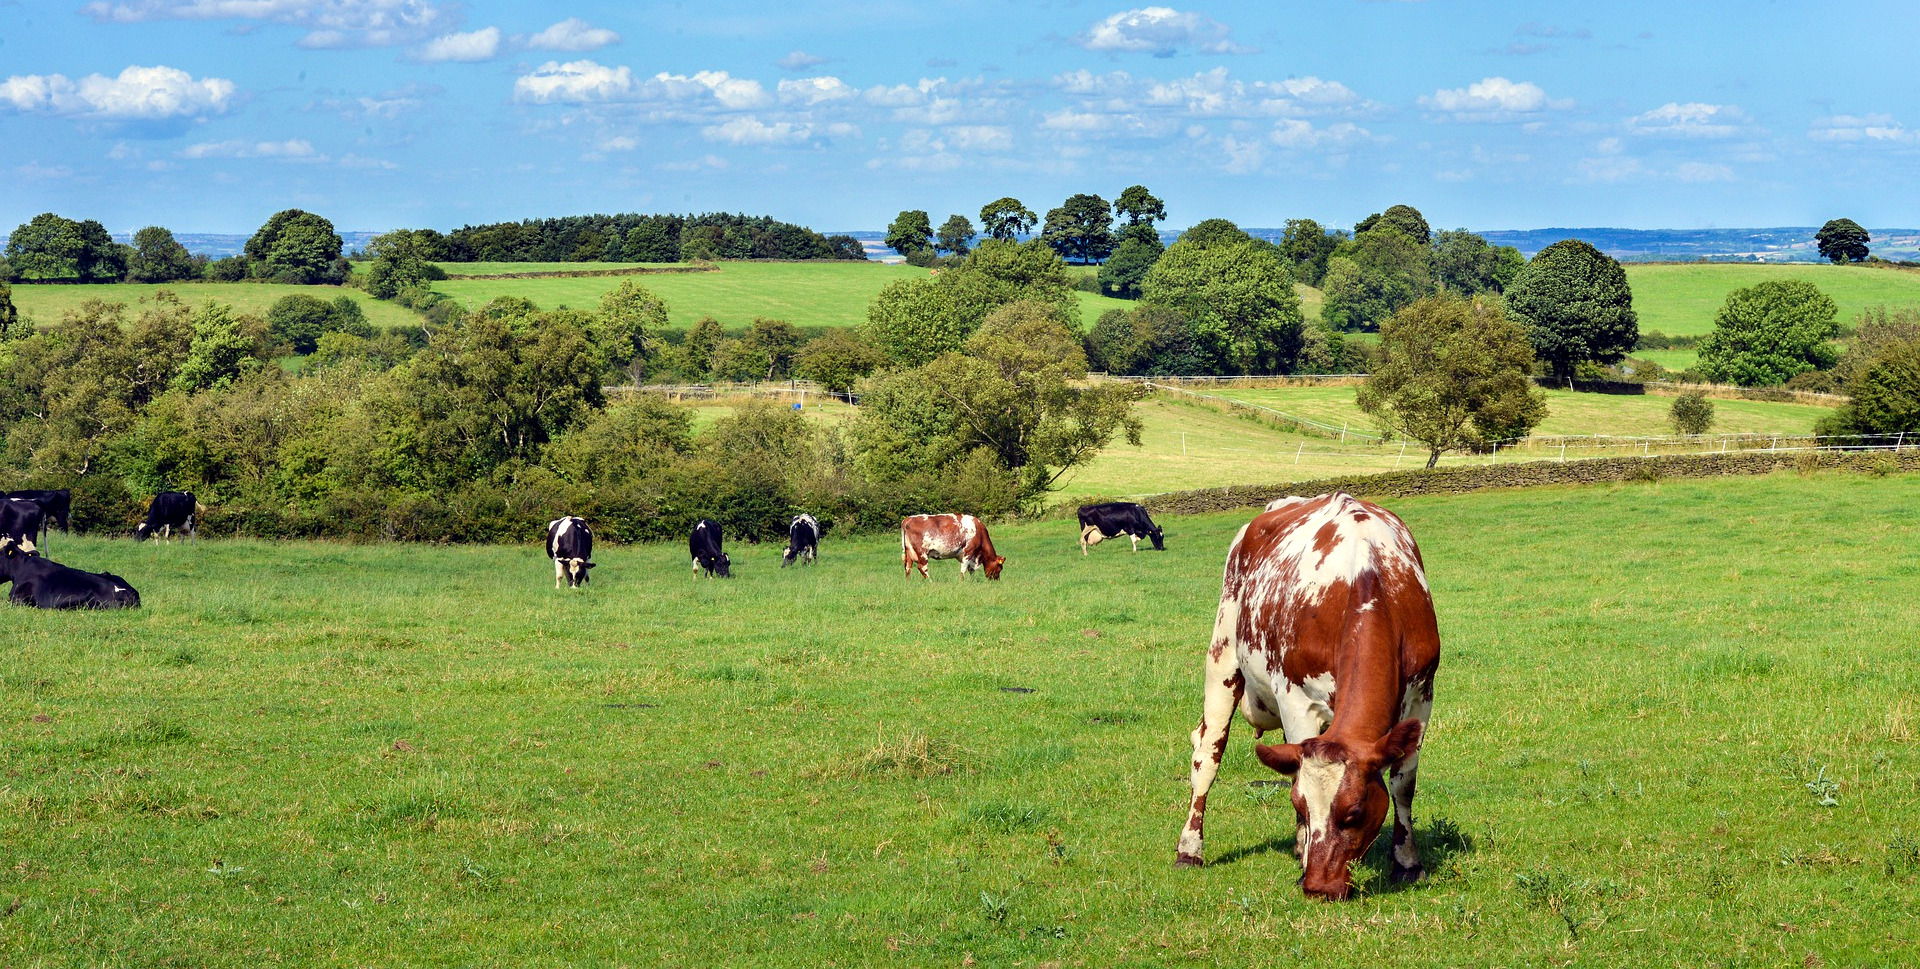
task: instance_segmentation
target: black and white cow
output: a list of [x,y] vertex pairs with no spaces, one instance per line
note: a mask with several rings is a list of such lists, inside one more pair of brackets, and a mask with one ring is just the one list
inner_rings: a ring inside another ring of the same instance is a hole
[[30,500],[17,498],[0,499],[0,537],[10,538],[17,543],[31,543],[40,539],[45,527],[45,513],[40,505]]
[[805,564],[810,564],[817,560],[817,548],[821,532],[819,522],[809,514],[803,513],[793,519],[789,528],[789,542],[783,554],[781,567],[785,568],[797,560]]
[[547,555],[554,561],[556,589],[560,589],[563,579],[569,588],[579,588],[590,581],[589,570],[596,566],[590,561],[594,537],[586,522],[579,517],[567,516],[549,523],[546,542]]
[[31,542],[19,543],[8,537],[0,537],[0,580],[13,583],[8,598],[13,604],[48,609],[103,609],[136,608],[140,606],[140,594],[123,578],[107,573],[88,573],[59,564],[40,556]]
[[63,532],[70,531],[71,501],[71,489],[58,489],[56,490],[23,490],[8,492],[4,497],[31,501],[38,505],[45,515],[43,533],[46,526],[57,527]]
[[1126,535],[1131,541],[1133,551],[1137,552],[1139,539],[1149,538],[1155,550],[1164,550],[1163,530],[1153,523],[1144,506],[1136,503],[1113,502],[1080,506],[1078,510],[1081,532],[1080,542],[1084,557],[1089,547],[1106,539]]
[[135,530],[136,541],[143,541],[157,533],[163,538],[170,538],[174,530],[183,530],[191,540],[197,540],[197,515],[205,510],[197,502],[192,492],[163,491],[155,495],[148,506],[146,518]]
[[723,550],[723,532],[718,522],[703,518],[696,523],[689,535],[689,546],[695,577],[705,574],[709,579],[715,575],[723,578],[730,577],[730,559]]

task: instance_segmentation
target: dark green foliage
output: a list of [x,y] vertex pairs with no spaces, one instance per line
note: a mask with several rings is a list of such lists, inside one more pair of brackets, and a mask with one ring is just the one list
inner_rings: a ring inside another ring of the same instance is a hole
[[1211,373],[1212,362],[1197,350],[1191,324],[1181,312],[1169,307],[1144,303],[1133,308],[1110,310],[1101,316],[1085,339],[1090,367],[1113,375],[1206,375]]
[[1326,297],[1321,318],[1331,329],[1352,331],[1376,329],[1390,315],[1434,290],[1429,266],[1429,250],[1415,239],[1389,226],[1363,232],[1337,248],[1330,258],[1321,286]]
[[984,205],[980,213],[982,232],[989,238],[1001,241],[1014,241],[1018,236],[1031,230],[1037,222],[1037,216],[1018,200],[1010,197],[1005,197]]
[[858,380],[871,374],[886,362],[886,356],[861,338],[856,331],[835,327],[808,342],[797,352],[794,368],[797,375],[816,382],[832,393],[844,395],[850,393]]
[[954,214],[947,219],[938,230],[935,247],[937,251],[963,257],[970,251],[972,240],[976,234],[972,223],[964,215]]
[[1140,226],[1150,226],[1167,218],[1163,201],[1153,195],[1142,185],[1134,185],[1125,189],[1113,203],[1114,216],[1122,221],[1127,227]]
[[858,242],[847,237],[826,238],[808,229],[768,217],[726,213],[648,215],[627,213],[614,215],[596,214],[461,227],[446,236],[444,261],[532,262],[601,261],[677,262],[697,259],[865,259]]
[[1289,219],[1286,224],[1279,247],[1281,257],[1288,265],[1297,281],[1310,286],[1319,287],[1325,274],[1328,259],[1345,237],[1343,233],[1326,231],[1313,219]]
[[1868,257],[1870,236],[1867,231],[1851,219],[1841,218],[1827,221],[1816,235],[1816,245],[1821,256],[1836,264],[1864,261]]
[[1711,428],[1714,420],[1714,405],[1704,394],[1696,391],[1682,394],[1675,398],[1669,412],[1669,420],[1677,434],[1688,435],[1703,434]]
[[1509,246],[1492,247],[1483,237],[1463,229],[1438,232],[1432,239],[1430,259],[1433,281],[1440,288],[1456,294],[1469,296],[1481,293],[1501,293],[1527,263],[1518,250]]
[[1444,295],[1421,299],[1398,313],[1381,326],[1381,359],[1357,394],[1357,404],[1390,432],[1419,442],[1429,450],[1429,469],[1447,451],[1481,447],[1488,443],[1524,436],[1546,416],[1545,396],[1528,379],[1534,355],[1524,332],[1501,314],[1498,304]]
[[247,278],[248,270],[248,262],[244,256],[229,256],[210,261],[203,271],[206,279],[217,282],[238,282]]
[[1903,433],[1920,436],[1920,337],[1904,336],[1884,340],[1872,358],[1857,366],[1844,388],[1851,399],[1848,404],[1819,424],[1817,430],[1823,434],[1876,434]]
[[1047,213],[1042,235],[1043,240],[1065,259],[1076,259],[1084,264],[1103,261],[1115,246],[1108,203],[1098,195],[1082,193],[1069,196],[1063,204]]
[[244,252],[249,262],[250,275],[285,283],[306,284],[340,282],[345,275],[338,263],[341,258],[342,242],[331,222],[323,217],[296,208],[274,213],[245,245]]
[[1097,278],[1100,291],[1119,298],[1132,299],[1139,298],[1141,284],[1154,264],[1166,249],[1149,224],[1130,225],[1123,231],[1121,240],[1110,258],[1100,267]]
[[447,279],[447,274],[433,261],[446,258],[447,241],[434,230],[397,230],[374,238],[368,246],[367,254],[375,258],[366,275],[365,288],[375,299],[392,300],[406,291],[426,288],[430,282]]
[[0,281],[0,346],[4,345],[7,341],[25,336],[24,329],[20,324],[17,309],[12,299],[11,287],[5,281]]
[[40,214],[13,230],[5,250],[6,264],[15,280],[28,283],[102,283],[119,281],[126,273],[126,248],[114,243],[104,227],[95,220],[73,221],[49,212]]
[[924,364],[945,351],[959,349],[993,309],[1020,300],[1048,302],[1059,307],[1068,319],[1075,305],[1065,264],[1049,247],[1035,239],[1021,244],[990,239],[973,250],[961,264],[943,269],[939,275],[890,283],[869,306],[865,338],[895,361],[908,365]]
[[177,241],[169,230],[158,226],[148,226],[135,233],[133,250],[128,260],[127,275],[130,281],[152,283],[191,279],[201,276],[201,268],[190,253]]
[[1623,359],[1638,341],[1638,324],[1626,275],[1619,263],[1581,240],[1563,240],[1540,251],[1505,289],[1508,314],[1526,328],[1538,358],[1550,364],[1556,378],[1570,380],[1579,362],[1611,364]]
[[273,344],[285,347],[295,354],[309,354],[315,351],[322,336],[334,332],[346,333],[363,339],[373,337],[373,331],[358,303],[352,297],[342,294],[329,301],[303,293],[295,293],[279,298],[269,308],[266,316],[267,336]]
[[1884,306],[1874,306],[1862,311],[1855,320],[1851,333],[1846,335],[1846,349],[1834,366],[1833,377],[1843,385],[1854,377],[1886,349],[1898,343],[1920,341],[1920,309],[1906,308],[1891,310]]
[[1212,372],[1268,374],[1289,372],[1295,365],[1301,345],[1304,320],[1291,278],[1270,246],[1260,246],[1244,236],[1227,224],[1230,230],[1196,237],[1192,231],[1166,250],[1141,283],[1143,301],[1174,309],[1191,322],[1197,349],[1209,359]]
[[888,226],[884,243],[902,256],[933,248],[933,231],[928,213],[923,210],[904,210]]
[[1194,246],[1203,248],[1218,245],[1233,245],[1252,241],[1252,237],[1231,221],[1221,218],[1211,218],[1196,224],[1181,234],[1175,243],[1189,243]]
[[1772,280],[1732,292],[1716,315],[1714,331],[1700,344],[1698,369],[1712,380],[1746,386],[1775,386],[1803,372],[1834,367],[1839,355],[1829,341],[1838,335],[1837,307],[1833,300],[1806,280]]
[[1397,204],[1380,213],[1373,214],[1355,225],[1354,232],[1355,236],[1380,228],[1393,229],[1409,237],[1423,247],[1431,243],[1431,232],[1428,222],[1418,210],[1410,206]]

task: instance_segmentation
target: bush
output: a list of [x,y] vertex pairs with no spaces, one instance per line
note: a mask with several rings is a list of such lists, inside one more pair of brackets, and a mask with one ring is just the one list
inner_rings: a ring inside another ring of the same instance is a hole
[[226,282],[237,282],[245,280],[248,276],[248,261],[242,256],[229,256],[210,261],[205,268],[205,276],[209,281]]
[[1713,403],[1701,392],[1688,392],[1676,397],[1669,411],[1669,421],[1676,433],[1684,435],[1696,435],[1705,433],[1711,428],[1715,417]]

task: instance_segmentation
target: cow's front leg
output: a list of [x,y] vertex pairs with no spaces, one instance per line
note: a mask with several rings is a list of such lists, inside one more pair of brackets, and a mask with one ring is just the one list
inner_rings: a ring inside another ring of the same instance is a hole
[[1177,844],[1176,865],[1198,866],[1203,864],[1203,825],[1208,792],[1217,775],[1228,740],[1232,716],[1244,692],[1244,679],[1237,666],[1236,636],[1240,610],[1237,601],[1223,601],[1218,610],[1214,632],[1204,666],[1204,690],[1203,711],[1199,724],[1192,733],[1191,798],[1188,819]]
[[1392,770],[1390,788],[1395,813],[1392,834],[1392,880],[1396,882],[1417,882],[1426,875],[1413,833],[1414,820],[1412,810],[1416,786],[1418,755],[1417,750]]

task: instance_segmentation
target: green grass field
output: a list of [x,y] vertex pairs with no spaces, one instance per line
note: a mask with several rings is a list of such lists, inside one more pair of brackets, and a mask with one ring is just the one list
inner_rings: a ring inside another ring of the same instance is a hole
[[[1651,395],[1615,395],[1546,390],[1548,416],[1533,433],[1540,436],[1598,434],[1632,436],[1673,434],[1667,419],[1674,398]],[[1344,422],[1360,430],[1376,431],[1371,419],[1355,405],[1355,387],[1224,388],[1202,392],[1257,404],[1338,427]],[[1713,434],[1774,432],[1800,434],[1809,433],[1817,421],[1832,409],[1816,405],[1716,399]]]
[[1714,317],[1731,291],[1771,280],[1801,279],[1812,283],[1838,303],[1840,323],[1850,323],[1861,310],[1872,305],[1920,307],[1920,273],[1860,266],[1753,264],[1625,264],[1641,331],[1680,335],[1703,335],[1712,331]]
[[931,585],[902,580],[893,537],[827,538],[818,567],[779,571],[776,547],[734,547],[736,580],[695,582],[677,544],[602,549],[590,588],[561,594],[537,548],[215,542],[173,547],[54,537],[55,557],[129,576],[148,606],[125,615],[9,612],[0,675],[8,740],[0,792],[0,963],[10,966],[506,965],[1532,965],[1904,965],[1920,943],[1912,906],[1920,876],[1920,668],[1911,661],[1920,608],[1918,478],[1779,474],[1759,479],[1509,491],[1392,502],[1421,542],[1441,620],[1443,658],[1415,810],[1431,879],[1413,888],[1386,885],[1383,846],[1359,866],[1360,899],[1328,905],[1299,897],[1288,794],[1250,754],[1251,732],[1238,723],[1210,804],[1206,869],[1173,869],[1200,674],[1225,547],[1246,513],[1166,520],[1168,552],[1077,551],[1070,521],[995,528],[1005,579],[962,583],[944,562]]
[[419,314],[389,302],[374,300],[361,290],[334,286],[305,286],[262,283],[188,283],[144,284],[14,285],[13,300],[20,313],[41,327],[56,325],[64,314],[90,298],[133,305],[161,290],[171,291],[190,304],[197,305],[207,300],[230,305],[238,312],[264,317],[271,304],[285,295],[300,293],[330,300],[344,293],[359,303],[370,323],[377,328],[419,324]]

